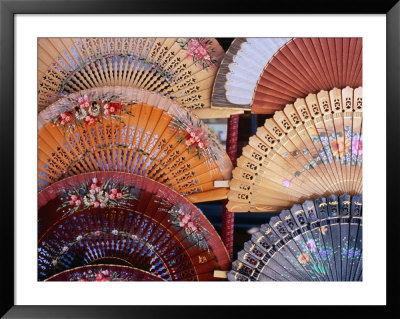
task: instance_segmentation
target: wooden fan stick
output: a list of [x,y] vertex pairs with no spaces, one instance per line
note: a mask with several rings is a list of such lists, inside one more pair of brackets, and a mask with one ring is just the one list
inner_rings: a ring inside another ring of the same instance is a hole
[[308,135],[304,132],[305,129],[298,119],[297,127],[289,125],[289,120],[287,119],[282,111],[279,111],[274,114],[274,119],[289,138],[293,143],[297,149],[301,151],[309,164],[305,167],[309,167],[310,170],[314,169],[316,173],[314,179],[323,181],[323,185],[328,185],[332,187],[331,181],[327,179],[327,173],[322,164],[323,169],[318,165],[321,161],[319,155],[314,148],[309,138],[307,140]]
[[[228,201],[224,200],[223,205],[221,233],[222,240],[226,247],[229,255],[232,259],[233,255],[234,226],[234,213],[228,210],[226,206]],[[230,117],[228,121],[228,125],[226,145],[227,152],[232,162],[233,166],[236,166],[237,150],[238,129],[239,121],[239,115],[235,114]]]
[[[205,192],[214,188],[213,181],[223,179],[229,171],[229,167],[225,164],[219,168],[217,161],[230,161],[225,154],[226,159],[220,158],[223,153],[220,149],[215,152],[211,150],[219,146],[214,143],[209,147],[198,150],[202,152],[197,159],[196,152],[190,151],[180,136],[186,134],[185,129],[189,125],[185,122],[172,125],[172,119],[171,115],[176,114],[186,121],[191,121],[191,125],[197,130],[202,130],[202,123],[195,119],[191,119],[189,113],[173,104],[169,105],[159,104],[160,108],[151,107],[150,105],[141,103],[132,104],[121,102],[116,115],[111,118],[103,118],[100,123],[93,126],[81,125],[77,123],[74,134],[67,132],[64,136],[58,128],[50,129],[49,138],[43,139],[43,147],[39,150],[40,155],[39,162],[43,169],[47,166],[40,158],[46,158],[50,160],[46,175],[42,174],[43,178],[50,175],[52,182],[58,178],[55,170],[66,170],[76,174],[80,172],[100,170],[112,170],[117,171],[124,170],[134,173],[144,174],[158,180],[162,180],[172,186],[182,193]],[[47,141],[54,145],[64,145],[55,151],[54,146],[47,149]],[[47,132],[48,124],[42,125],[41,132]],[[51,135],[51,131],[55,132],[56,142]],[[225,197],[222,192],[218,192],[218,197]],[[167,108],[171,114],[164,113]],[[161,102],[154,101],[155,105]],[[48,111],[53,116],[53,111]],[[64,142],[67,137],[68,143]],[[195,177],[187,174],[197,175]],[[164,172],[160,169],[164,167]]]
[[[361,190],[361,185],[362,142],[361,137],[362,115],[362,88],[354,89],[348,87],[342,90],[334,89],[329,92],[321,91],[316,95],[311,93],[304,99],[297,99],[294,104],[287,104],[283,111],[275,112],[273,119],[266,120],[265,125],[257,130],[256,136],[252,136],[249,140],[249,144],[242,150],[242,155],[238,160],[238,167],[234,169],[228,197],[229,201],[228,207],[237,212],[240,208],[244,211],[261,211],[260,207],[278,207],[302,198],[323,195],[334,192],[339,194],[345,192],[353,195]],[[353,105],[353,94],[354,100],[358,100],[359,109]]]
[[321,173],[326,176],[326,180],[331,188],[336,191],[339,189],[334,184],[334,177],[331,172],[330,167],[327,166],[327,162],[323,160],[327,157],[323,148],[321,144],[316,139],[312,140],[312,133],[316,136],[317,132],[315,128],[311,117],[309,113],[305,104],[304,100],[297,99],[294,106],[290,104],[285,107],[284,112],[288,119],[291,123],[295,129],[298,135],[304,143],[307,150],[309,150],[312,156],[311,164],[319,166],[321,165]]
[[40,107],[46,106],[63,93],[69,93],[106,85],[120,85],[136,87],[157,92],[177,100],[181,104],[193,109],[210,108],[211,89],[223,50],[215,39],[175,38],[68,38],[44,38],[39,40],[39,101]]

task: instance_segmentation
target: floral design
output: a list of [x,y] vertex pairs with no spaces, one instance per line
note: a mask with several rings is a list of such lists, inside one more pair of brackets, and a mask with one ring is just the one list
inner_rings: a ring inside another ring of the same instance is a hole
[[358,133],[354,135],[352,139],[352,166],[353,164],[354,166],[357,159],[357,155],[360,159],[362,157],[363,149],[363,145],[362,136]]
[[316,244],[314,240],[308,240],[306,244],[306,249],[311,252],[314,252],[315,251],[317,247],[316,248]]
[[137,198],[130,193],[130,186],[122,186],[117,183],[111,183],[111,178],[102,183],[95,177],[88,180],[79,187],[74,187],[72,186],[70,190],[63,189],[61,193],[62,203],[58,208],[57,211],[66,208],[69,210],[64,214],[71,214],[80,209],[84,210],[92,207],[96,208],[100,207],[101,208],[120,205],[128,200],[133,200]]
[[212,41],[208,39],[200,38],[193,38],[186,42],[182,40],[178,40],[177,42],[186,52],[187,56],[192,58],[195,64],[195,65],[200,64],[203,69],[207,69],[211,66],[215,66],[218,61],[214,58],[215,50],[212,46]]
[[289,180],[286,179],[282,181],[282,186],[287,187],[291,187],[292,186],[292,182]]
[[207,230],[202,226],[200,224],[198,220],[191,211],[187,212],[180,208],[173,208],[167,211],[173,218],[170,222],[174,225],[178,227],[183,228],[189,239],[199,247],[206,249],[208,248],[208,244],[206,238],[208,234]]
[[338,136],[336,140],[331,140],[331,145],[332,153],[334,158],[337,159],[340,157],[340,154],[343,154],[345,149],[344,141],[344,137],[342,136]]
[[76,273],[71,276],[69,280],[70,281],[128,281],[132,280],[132,278],[126,274],[122,272],[116,271],[111,271],[107,269],[103,269],[99,268],[101,269],[85,271],[82,273]]
[[148,249],[154,251],[155,247],[154,246],[138,236],[124,231],[120,231],[116,229],[111,230],[98,230],[91,232],[86,233],[79,235],[73,240],[64,245],[58,253],[53,257],[52,264],[55,268],[62,258],[64,254],[67,254],[73,246],[82,240],[89,237],[100,237],[98,236],[109,234],[123,238],[129,238],[129,239],[143,243]]
[[325,250],[320,250],[317,255],[316,255],[318,259],[326,260],[327,259],[331,256],[332,252],[332,250],[328,249],[323,249]]
[[85,94],[77,98],[67,98],[69,105],[59,105],[60,108],[69,108],[74,105],[74,107],[72,111],[62,113],[56,117],[50,120],[53,126],[61,126],[64,135],[66,132],[73,133],[76,127],[92,126],[96,124],[96,122],[101,123],[103,119],[107,119],[112,118],[121,122],[124,123],[119,113],[125,113],[134,116],[126,107],[129,103],[125,103],[115,100],[119,99],[120,95],[113,95],[109,96],[107,93],[97,97],[94,96],[94,92],[89,95]]
[[310,261],[310,256],[306,253],[301,253],[298,258],[299,263],[303,265],[309,263]]
[[342,250],[342,256],[346,257],[350,259],[353,259],[359,257],[361,254],[359,250],[353,248],[347,249],[343,247]]
[[180,128],[180,134],[178,138],[178,143],[184,143],[188,146],[187,149],[188,153],[194,151],[199,158],[200,159],[203,153],[210,147],[215,147],[220,150],[221,148],[218,142],[218,138],[213,133],[209,132],[202,127],[200,120],[195,121],[187,111],[187,117],[188,121],[191,125],[190,126],[186,124],[182,121],[176,118],[171,121],[171,126],[173,129]]
[[324,225],[326,226],[321,226],[319,230],[322,234],[322,235],[326,235],[328,231],[328,226]]

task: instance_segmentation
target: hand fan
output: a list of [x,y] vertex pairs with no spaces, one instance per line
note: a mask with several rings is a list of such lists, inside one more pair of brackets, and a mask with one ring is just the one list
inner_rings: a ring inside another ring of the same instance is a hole
[[232,264],[232,269],[228,274],[228,280],[233,281],[360,281],[362,274],[362,195],[351,196],[343,193],[339,198],[335,195],[331,195],[327,198],[319,197],[315,201],[307,200],[301,205],[296,203],[290,210],[283,210],[279,216],[272,217],[269,223],[261,226],[260,231],[252,235],[251,241],[245,243],[244,249],[238,253],[238,259]]
[[218,234],[201,211],[184,198],[164,185],[143,177],[126,173],[104,172],[97,172],[74,176],[55,183],[39,194],[39,236],[38,253],[39,281],[62,271],[107,260],[121,260],[126,265],[149,272],[166,280],[216,280],[213,276],[214,270],[228,270],[230,263],[229,256]]
[[237,161],[237,166],[233,171],[233,178],[230,183],[229,200],[227,207],[231,212],[254,212],[277,211],[291,205],[305,198],[315,198],[321,195],[326,196],[332,193],[348,193],[352,195],[362,192],[362,88],[354,89],[347,87],[342,90],[336,88],[328,92],[323,90],[317,94],[310,94],[304,99],[297,99],[294,104],[287,104],[283,111],[277,111],[272,118],[267,119],[264,126],[258,128],[255,136],[250,137],[249,144],[242,150],[242,155]]
[[93,171],[122,171],[145,176],[165,184],[196,202],[226,198],[227,189],[214,189],[214,180],[230,180],[232,167],[231,161],[215,135],[201,120],[169,99],[138,89],[122,87],[104,87],[73,94],[50,106],[39,114],[39,174],[38,186],[40,190],[59,179],[72,175]]
[[357,87],[362,85],[362,38],[356,38],[248,38],[246,39],[235,39],[225,56],[216,77],[212,98],[212,107],[222,107],[251,109],[252,113],[270,114],[282,109],[287,104],[292,103],[299,97],[336,87],[341,89],[347,86]]
[[299,96],[305,96],[309,93],[316,93],[322,90],[328,90],[335,87],[342,89],[347,86],[354,87],[362,86],[362,38],[295,38],[284,45],[269,61],[258,81],[254,93],[251,111],[255,113],[271,114],[278,109],[282,109],[286,104],[293,103]]
[[236,38],[231,44],[222,61],[215,80],[212,96],[212,106],[220,108],[239,108],[250,109],[252,102],[255,88],[265,66],[271,58],[290,38]]
[[59,98],[74,92],[97,87],[110,86],[124,86],[140,88],[153,92],[157,92],[174,99],[179,104],[191,109],[210,108],[210,103],[212,87],[219,63],[225,53],[217,40],[210,38],[39,38],[38,43],[38,67],[39,71],[38,98],[39,112]]
[[147,272],[133,267],[117,265],[101,264],[103,265],[91,265],[79,267],[61,272],[52,276],[44,281],[116,281],[163,281],[163,279],[159,277]]

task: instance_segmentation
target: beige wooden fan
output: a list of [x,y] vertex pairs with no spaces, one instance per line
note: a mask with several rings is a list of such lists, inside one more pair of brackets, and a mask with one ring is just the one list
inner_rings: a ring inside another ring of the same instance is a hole
[[216,73],[224,52],[217,40],[210,38],[39,38],[38,43],[38,86],[38,102],[40,111],[58,99],[71,93],[93,88],[107,86],[123,86],[139,88],[154,92],[158,92],[175,100],[179,104],[191,109],[209,108],[212,87]]
[[303,199],[326,195],[330,193],[347,193],[351,195],[362,192],[362,87],[355,89],[347,87],[342,90],[335,88],[329,92],[321,91],[317,94],[310,94],[306,97],[297,99],[294,104],[287,104],[283,111],[276,111],[273,118],[267,119],[264,126],[258,128],[256,135],[251,137],[247,146],[243,150],[242,155],[237,161],[237,166],[234,170],[228,195],[229,202],[227,206],[230,211],[237,212],[254,212],[277,211]]
[[185,109],[169,99],[147,91],[123,87],[103,87],[72,94],[50,106],[39,114],[39,144],[38,186],[39,190],[64,177],[92,171],[115,171],[132,173],[148,177],[166,185],[195,202],[226,198],[227,188],[214,188],[214,181],[231,179],[232,167],[231,161],[217,138],[202,121]]

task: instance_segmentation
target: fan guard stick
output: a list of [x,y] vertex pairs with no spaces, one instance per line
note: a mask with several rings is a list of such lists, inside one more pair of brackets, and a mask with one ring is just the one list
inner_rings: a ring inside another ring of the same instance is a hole
[[[234,220],[234,213],[230,212],[226,209],[227,199],[223,203],[222,223],[222,227],[221,231],[223,244],[224,243],[231,258],[233,257],[233,242]],[[239,120],[239,114],[232,115],[228,120],[228,125],[226,145],[226,150],[235,168],[236,165],[237,151],[238,128]]]

